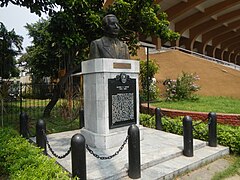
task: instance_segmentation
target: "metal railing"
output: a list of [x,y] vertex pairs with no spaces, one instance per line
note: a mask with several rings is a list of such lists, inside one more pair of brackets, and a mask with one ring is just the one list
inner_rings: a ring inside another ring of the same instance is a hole
[[193,55],[197,57],[199,57],[209,61],[213,62],[229,67],[233,69],[238,70],[240,71],[240,66],[233,63],[228,62],[223,60],[218,60],[220,59],[215,58],[199,53],[192,51],[179,47],[175,46],[175,47],[168,48],[170,49],[179,50],[186,53]]
[[[35,121],[43,117],[43,114],[46,107],[51,100],[51,98],[53,95],[53,91],[56,85],[57,84],[42,84],[28,83],[24,84],[20,82],[16,89],[16,94],[14,97],[8,96],[4,98],[1,98],[0,104],[0,108],[1,126],[8,126],[19,120],[19,115],[23,112],[28,113],[29,119]],[[81,94],[79,90],[79,85],[75,84],[68,88],[62,87],[65,91],[59,95],[58,100],[51,112],[51,119],[60,117],[68,122],[80,117],[79,116],[79,110],[81,106],[82,98]],[[8,89],[12,89],[10,84]]]

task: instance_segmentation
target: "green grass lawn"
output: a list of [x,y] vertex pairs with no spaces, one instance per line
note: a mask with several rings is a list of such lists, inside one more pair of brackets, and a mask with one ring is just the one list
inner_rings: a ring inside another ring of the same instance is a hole
[[229,158],[228,156],[228,158],[231,163],[231,164],[228,168],[221,172],[215,174],[213,178],[211,179],[214,180],[223,180],[227,178],[233,177],[235,174],[236,178],[240,176],[240,157],[238,156],[231,155]]
[[224,97],[206,97],[200,96],[198,100],[194,101],[186,101],[172,102],[160,101],[155,103],[151,103],[151,105],[155,106],[155,107],[172,109],[181,110],[193,111],[202,112],[210,112],[223,113],[227,113],[240,114],[240,99],[235,99]]

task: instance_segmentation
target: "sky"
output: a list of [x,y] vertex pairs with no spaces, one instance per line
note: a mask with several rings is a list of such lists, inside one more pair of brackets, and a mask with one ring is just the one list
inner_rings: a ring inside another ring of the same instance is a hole
[[31,40],[28,36],[28,31],[24,27],[28,22],[29,24],[37,22],[40,18],[40,17],[33,13],[30,13],[30,9],[28,9],[24,7],[17,6],[10,4],[6,7],[0,7],[0,22],[3,22],[8,31],[14,29],[17,35],[19,35],[23,36],[23,48],[25,48],[30,45],[31,45]]

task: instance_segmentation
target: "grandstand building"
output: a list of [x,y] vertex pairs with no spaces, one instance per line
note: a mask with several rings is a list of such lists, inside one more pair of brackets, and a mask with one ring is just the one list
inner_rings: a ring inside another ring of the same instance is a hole
[[[156,37],[149,37],[146,39],[140,39],[149,41],[156,45],[156,47],[159,51],[162,47],[177,47],[218,59],[238,65],[240,65],[240,0],[155,0],[155,3],[160,4],[162,12],[166,12],[168,15],[168,19],[170,22],[170,28],[176,32],[178,32],[181,36],[179,40],[172,42],[165,42]],[[114,0],[106,0],[104,5],[108,5],[114,2]]]

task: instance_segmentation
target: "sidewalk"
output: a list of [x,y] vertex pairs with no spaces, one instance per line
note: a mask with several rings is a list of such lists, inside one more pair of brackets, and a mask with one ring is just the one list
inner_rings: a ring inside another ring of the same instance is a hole
[[[201,167],[197,169],[184,174],[176,178],[176,180],[188,180],[192,179],[197,180],[209,180],[217,173],[221,172],[226,169],[233,163],[228,157],[229,156],[224,156],[226,157],[223,157]],[[240,176],[237,174],[231,177],[225,179],[227,180],[239,180],[240,178]]]

